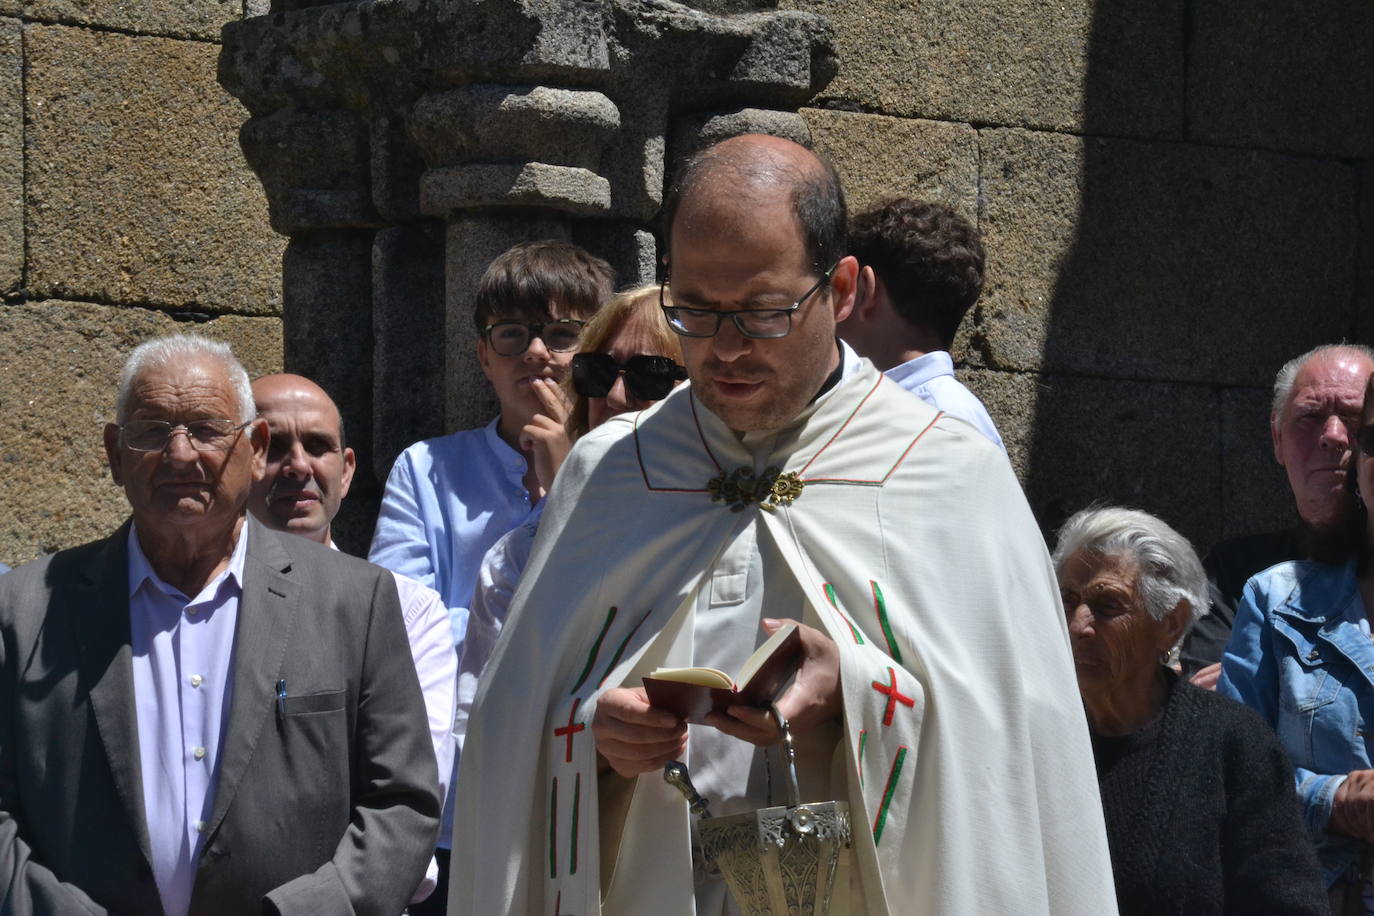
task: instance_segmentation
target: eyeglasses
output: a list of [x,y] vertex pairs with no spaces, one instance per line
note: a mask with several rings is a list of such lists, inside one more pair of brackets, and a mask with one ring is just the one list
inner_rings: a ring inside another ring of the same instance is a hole
[[540,338],[551,352],[566,352],[578,346],[582,329],[587,322],[576,319],[559,319],[548,322],[529,322],[513,320],[498,321],[483,327],[483,333],[494,352],[502,356],[518,356],[526,351],[535,337]]
[[118,426],[123,444],[132,450],[146,452],[159,452],[165,449],[177,431],[185,433],[191,446],[198,451],[224,451],[232,446],[239,432],[254,421],[236,424],[231,419],[211,418],[176,425],[160,420],[138,420]]
[[572,360],[572,383],[575,391],[583,397],[592,398],[606,397],[612,389],[619,375],[624,372],[626,388],[632,398],[642,401],[655,401],[666,397],[676,382],[687,379],[687,370],[668,357],[640,354],[632,356],[624,363],[618,363],[610,353],[578,353]]
[[755,339],[773,339],[787,336],[792,330],[793,315],[806,301],[829,282],[837,263],[824,272],[818,281],[790,306],[782,309],[745,309],[727,312],[668,305],[667,280],[666,276],[660,286],[660,306],[671,328],[679,335],[698,338],[710,338],[718,333],[723,318],[729,317],[742,336]]

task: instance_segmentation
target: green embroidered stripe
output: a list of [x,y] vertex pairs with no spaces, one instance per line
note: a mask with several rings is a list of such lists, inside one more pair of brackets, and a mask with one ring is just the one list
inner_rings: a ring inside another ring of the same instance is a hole
[[832,607],[836,610],[848,627],[855,642],[859,645],[863,645],[864,641],[861,634],[854,625],[839,607],[835,590],[831,583],[824,583],[823,588],[827,598]]
[[881,804],[873,826],[874,842],[876,846],[881,839],[889,809],[908,749],[904,746],[899,746],[885,789]]
[[890,655],[897,664],[902,664],[902,657],[889,622],[884,596],[881,588],[876,581],[870,580],[870,584],[873,594],[875,607],[882,631],[888,646]]
[[590,651],[583,670],[569,694],[573,696],[582,685],[593,667],[605,637],[617,614],[619,608],[612,606],[609,611],[603,626]]
[[571,854],[570,859],[570,874],[576,874],[578,866],[578,831],[580,796],[580,772],[576,774],[571,822],[570,837]]
[[866,747],[867,731],[862,729],[859,734],[858,758],[859,772],[859,778],[862,790],[864,783],[863,758]]
[[598,686],[603,685],[610,674],[618,663],[629,643],[637,631],[647,618],[653,612],[649,609],[640,619],[621,643],[607,666],[603,672]]
[[557,828],[557,812],[558,780],[554,776],[552,783],[550,806],[549,853],[550,878],[557,878],[557,844],[556,840]]

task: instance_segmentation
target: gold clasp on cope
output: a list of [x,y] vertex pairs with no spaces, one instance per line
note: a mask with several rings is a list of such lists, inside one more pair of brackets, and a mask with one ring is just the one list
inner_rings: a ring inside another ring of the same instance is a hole
[[725,502],[733,512],[738,512],[750,505],[757,504],[761,509],[772,512],[777,506],[787,506],[801,496],[804,486],[803,481],[793,472],[782,473],[778,467],[771,466],[758,476],[751,469],[743,466],[728,474],[724,472],[707,482],[707,488],[713,502]]

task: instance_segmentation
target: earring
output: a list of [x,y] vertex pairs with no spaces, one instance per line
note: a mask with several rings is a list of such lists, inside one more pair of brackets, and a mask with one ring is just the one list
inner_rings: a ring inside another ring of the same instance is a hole
[[1161,665],[1167,668],[1175,668],[1179,666],[1180,662],[1180,646],[1176,644],[1169,649],[1161,652],[1160,659]]

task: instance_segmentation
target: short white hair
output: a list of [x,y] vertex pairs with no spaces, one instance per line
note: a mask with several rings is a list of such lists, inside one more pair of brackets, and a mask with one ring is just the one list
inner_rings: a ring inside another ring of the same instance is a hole
[[1325,354],[1334,355],[1339,352],[1347,352],[1361,355],[1374,364],[1374,348],[1359,343],[1336,343],[1320,345],[1290,360],[1284,364],[1275,377],[1271,408],[1273,417],[1280,420],[1291,396],[1296,377],[1301,370],[1311,359]]
[[1077,512],[1060,529],[1053,555],[1056,576],[1061,575],[1065,564],[1077,553],[1084,551],[1100,556],[1120,557],[1134,560],[1139,564],[1138,586],[1148,612],[1156,620],[1164,619],[1182,600],[1188,603],[1190,614],[1184,633],[1209,609],[1207,577],[1195,551],[1186,539],[1161,519],[1145,511],[1113,506],[1097,506]]
[[238,402],[238,422],[247,423],[254,419],[256,412],[249,376],[228,345],[222,342],[195,335],[174,334],[145,341],[133,350],[124,363],[115,408],[116,423],[122,424],[126,421],[133,384],[144,371],[184,359],[218,361],[224,368],[235,397]]

